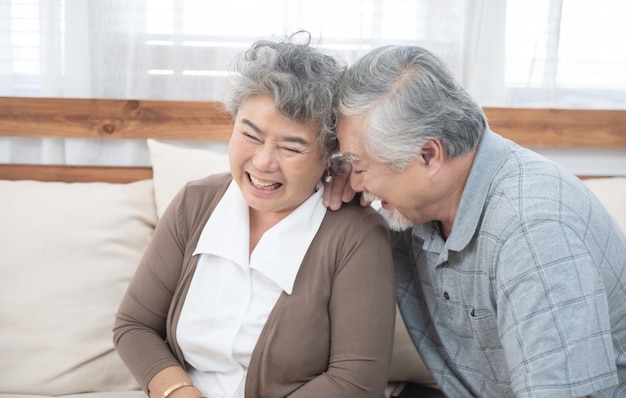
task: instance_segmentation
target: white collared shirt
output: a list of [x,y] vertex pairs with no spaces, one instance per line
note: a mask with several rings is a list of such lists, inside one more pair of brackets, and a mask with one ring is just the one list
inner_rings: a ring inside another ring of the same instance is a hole
[[192,366],[186,370],[196,386],[208,397],[243,398],[246,373],[252,352],[268,317],[282,291],[291,294],[296,276],[303,258],[324,217],[326,210],[322,203],[323,187],[319,186],[316,192],[305,202],[263,235],[248,260],[249,246],[249,207],[234,180],[216,207],[201,233],[194,255],[201,255],[189,288],[177,327],[177,339],[186,360]]

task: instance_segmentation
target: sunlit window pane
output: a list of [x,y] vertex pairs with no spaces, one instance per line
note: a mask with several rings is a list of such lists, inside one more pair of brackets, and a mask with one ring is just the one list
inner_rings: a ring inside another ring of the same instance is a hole
[[174,12],[173,8],[162,8],[158,9],[156,8],[146,9],[146,32],[152,34],[170,34],[174,33]]
[[[133,75],[129,80],[144,92],[146,88],[165,93],[160,87],[181,87],[181,97],[187,92],[184,87],[203,87],[208,93],[223,84],[227,62],[262,35],[286,35],[303,28],[311,32],[314,44],[333,49],[349,63],[372,48],[384,43],[413,44],[425,46],[443,58],[455,75],[468,81],[468,64],[473,63],[470,32],[476,22],[466,13],[473,0],[322,0],[311,1],[283,0],[245,1],[201,0],[143,0],[135,2],[101,2],[116,5],[115,11],[90,0],[84,8],[94,12],[104,8],[115,29],[100,29],[95,22],[86,35],[93,49],[102,47],[102,54],[120,54],[124,67],[112,67],[108,70]],[[506,0],[504,59],[498,49],[489,55],[505,77],[502,85],[495,82],[512,104],[547,104],[558,94],[574,94],[583,105],[591,93],[610,92],[613,99],[626,89],[626,52],[623,48],[626,8],[625,0]],[[0,67],[2,73],[19,75],[22,82],[29,75],[29,84],[45,79],[39,74],[63,72],[66,43],[63,15],[57,9],[64,0],[0,0]],[[113,73],[102,70],[111,58],[96,57],[91,75]],[[125,41],[116,44],[117,37],[110,37],[113,31]],[[127,27],[127,17],[134,17],[132,28]],[[123,38],[126,28],[133,34]],[[78,42],[75,36],[68,40]]]
[[11,48],[11,71],[16,75],[27,76],[29,75],[34,76],[40,74],[40,54],[39,5],[37,0],[22,0],[21,1],[12,3],[10,12],[11,16],[10,32],[9,37]]
[[623,18],[626,13],[626,3],[622,0],[600,0],[593,2],[585,0],[507,0],[506,38],[506,65],[505,69],[506,83],[508,87],[579,89],[607,89],[626,88],[626,48],[623,41],[624,23]]
[[557,80],[559,86],[582,88],[613,89],[619,88],[626,89],[626,44],[624,40],[624,18],[626,14],[626,3],[622,0],[601,0],[593,2],[582,0],[568,0],[563,2],[562,21],[560,27],[561,36],[558,56],[559,62]]
[[513,0],[507,2],[505,62],[505,73],[506,85],[514,87],[540,87],[544,81],[544,68],[547,58],[546,50],[547,44],[547,31],[550,2],[545,0]]

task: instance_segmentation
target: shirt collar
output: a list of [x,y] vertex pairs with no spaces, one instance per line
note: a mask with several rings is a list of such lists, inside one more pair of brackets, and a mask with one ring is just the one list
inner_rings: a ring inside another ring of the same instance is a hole
[[508,157],[511,150],[509,141],[505,140],[500,136],[487,129],[480,141],[457,211],[452,231],[446,242],[448,250],[460,251],[465,248],[475,234],[491,184],[496,174]]
[[455,218],[451,234],[445,242],[439,237],[440,233],[436,222],[429,222],[421,225],[417,225],[412,228],[412,234],[424,241],[424,250],[440,252],[443,261],[447,260],[447,250],[460,251],[466,247],[476,232],[491,183],[495,175],[507,158],[510,152],[510,148],[507,140],[487,129],[480,141],[459,205]]
[[249,227],[249,219],[248,206],[236,183],[232,181],[223,196],[218,203],[206,223],[200,236],[195,250],[193,255],[204,253],[218,256],[226,258],[243,267],[248,267]]
[[225,194],[217,205],[202,232],[193,255],[204,253],[227,258],[243,267],[251,267],[264,274],[282,288],[286,293],[291,294],[300,265],[326,213],[326,207],[322,204],[323,188],[321,182],[317,187],[317,191],[285,218],[263,234],[248,261],[249,235],[249,219],[248,206],[236,183],[232,181]]

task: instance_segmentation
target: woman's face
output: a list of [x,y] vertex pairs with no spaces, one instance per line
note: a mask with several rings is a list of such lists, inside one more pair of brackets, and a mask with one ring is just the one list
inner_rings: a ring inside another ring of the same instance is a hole
[[231,173],[252,211],[276,213],[282,219],[312,195],[326,167],[323,154],[317,141],[318,133],[314,127],[298,123],[283,116],[276,108],[271,97],[260,95],[250,97],[239,107],[229,147],[229,153]]

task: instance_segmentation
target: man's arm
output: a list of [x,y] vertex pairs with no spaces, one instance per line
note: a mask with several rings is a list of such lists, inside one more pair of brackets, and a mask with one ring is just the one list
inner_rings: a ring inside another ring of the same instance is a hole
[[[352,170],[350,163],[345,161],[340,158],[335,158],[331,160],[331,164],[328,171],[333,178],[328,181],[324,180],[324,187],[323,204],[331,210],[335,211],[341,208],[343,204],[351,202],[356,197],[356,191],[353,190],[350,184],[350,174]],[[362,206],[366,206],[370,204],[361,198],[360,202]]]

